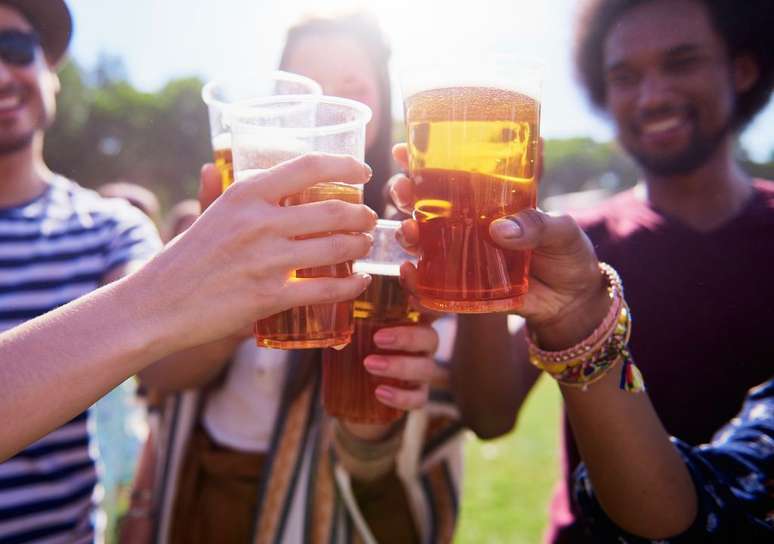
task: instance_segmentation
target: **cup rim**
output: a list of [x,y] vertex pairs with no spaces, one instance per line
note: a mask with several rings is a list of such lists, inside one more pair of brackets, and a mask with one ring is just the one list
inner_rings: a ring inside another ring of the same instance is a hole
[[[546,62],[538,57],[498,52],[479,56],[467,55],[452,61],[447,59],[439,63],[430,61],[414,62],[402,66],[397,70],[402,102],[419,93],[430,90],[460,87],[490,87],[520,92],[536,100],[541,100],[546,71]],[[498,70],[506,70],[499,65],[514,66],[529,70],[534,81],[525,83],[527,76],[518,72],[514,75],[503,76]],[[468,76],[460,76],[459,65],[474,65],[473,76],[466,70],[462,71]],[[483,56],[485,61],[476,63]]]
[[[267,77],[271,79],[278,79],[303,84],[308,84],[314,91],[306,94],[320,97],[323,93],[321,85],[313,79],[295,73],[282,70],[272,70]],[[201,95],[202,100],[208,107],[213,106],[217,106],[223,108],[239,102],[240,101],[226,102],[215,98],[212,94],[214,89],[228,84],[225,80],[216,78],[207,82],[202,88]],[[286,96],[284,95],[268,95],[271,96]]]
[[302,94],[300,95],[276,95],[251,99],[232,103],[225,108],[224,113],[229,122],[232,132],[235,125],[242,125],[253,126],[239,120],[239,114],[248,112],[256,107],[271,104],[296,103],[311,103],[328,104],[348,107],[360,113],[360,118],[346,122],[316,127],[294,127],[254,126],[256,130],[277,131],[299,135],[329,135],[350,131],[362,125],[364,128],[372,118],[372,110],[366,104],[350,99],[335,96]]
[[398,229],[402,225],[401,221],[396,220],[384,219],[380,218],[377,219],[375,229],[379,228],[388,229]]

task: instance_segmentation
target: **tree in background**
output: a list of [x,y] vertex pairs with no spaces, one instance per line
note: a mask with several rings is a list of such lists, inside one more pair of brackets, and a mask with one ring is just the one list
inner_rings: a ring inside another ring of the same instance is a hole
[[154,191],[166,208],[178,201],[196,194],[200,166],[211,157],[207,111],[199,95],[203,82],[196,77],[172,80],[156,93],[144,93],[136,90],[128,83],[120,58],[103,56],[92,73],[86,73],[71,60],[61,71],[62,90],[59,96],[57,120],[46,137],[45,158],[54,170],[75,179],[83,185],[94,188],[104,183],[121,179],[140,184]]

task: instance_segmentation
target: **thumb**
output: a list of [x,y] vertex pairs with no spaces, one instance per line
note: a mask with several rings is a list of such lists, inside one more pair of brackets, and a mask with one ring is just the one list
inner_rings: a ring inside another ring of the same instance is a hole
[[503,217],[492,222],[488,230],[494,243],[506,250],[518,250],[537,249],[547,253],[563,254],[575,252],[584,239],[585,235],[572,218],[567,215],[550,215],[538,210],[528,209],[511,216]]
[[202,167],[200,177],[200,183],[198,197],[202,213],[222,194],[222,183],[219,170],[211,163],[207,163]]

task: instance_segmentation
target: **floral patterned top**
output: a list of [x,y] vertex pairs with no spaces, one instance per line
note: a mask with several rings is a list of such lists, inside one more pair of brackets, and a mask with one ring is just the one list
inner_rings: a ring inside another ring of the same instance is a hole
[[683,533],[672,538],[654,541],[631,535],[619,528],[608,518],[595,497],[585,466],[581,464],[575,474],[574,495],[583,515],[585,524],[595,542],[613,542],[617,544],[680,544],[697,542],[708,543],[741,543],[774,542],[774,378],[750,391],[740,414],[716,434],[711,444],[692,447],[676,439],[672,439],[689,469],[697,489],[700,510],[693,525]]

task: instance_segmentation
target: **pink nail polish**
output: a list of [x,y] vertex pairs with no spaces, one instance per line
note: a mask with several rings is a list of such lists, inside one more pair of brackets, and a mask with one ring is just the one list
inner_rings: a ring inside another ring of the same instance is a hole
[[366,368],[371,371],[378,372],[385,371],[388,367],[388,361],[383,357],[375,355],[369,355],[364,361]]
[[379,386],[375,391],[375,395],[379,398],[386,401],[393,401],[395,396],[393,391],[389,387]]
[[397,336],[394,331],[387,329],[381,329],[375,333],[374,338],[375,343],[380,347],[386,347],[394,344],[397,340]]

